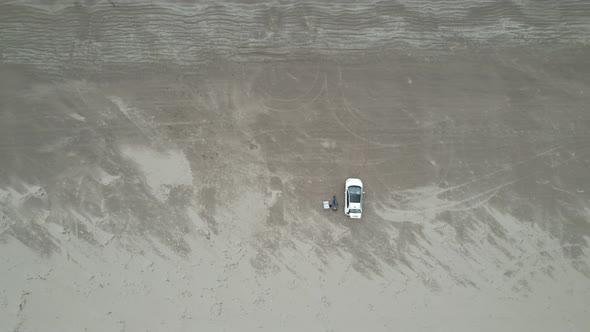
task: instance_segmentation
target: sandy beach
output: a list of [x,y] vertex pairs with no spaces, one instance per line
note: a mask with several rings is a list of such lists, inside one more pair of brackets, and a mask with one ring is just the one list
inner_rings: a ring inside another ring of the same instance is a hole
[[[0,1],[0,331],[588,331],[590,315],[590,4],[583,0],[545,1],[233,1]],[[363,219],[351,220],[341,211],[324,210],[321,202],[335,196],[344,203],[344,181],[352,176],[364,180]]]

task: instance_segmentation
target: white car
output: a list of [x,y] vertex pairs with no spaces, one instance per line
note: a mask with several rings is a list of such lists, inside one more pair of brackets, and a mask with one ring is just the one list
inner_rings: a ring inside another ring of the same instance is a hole
[[363,184],[361,180],[356,178],[348,178],[345,183],[345,203],[344,210],[345,214],[354,219],[360,219],[362,214],[363,188]]

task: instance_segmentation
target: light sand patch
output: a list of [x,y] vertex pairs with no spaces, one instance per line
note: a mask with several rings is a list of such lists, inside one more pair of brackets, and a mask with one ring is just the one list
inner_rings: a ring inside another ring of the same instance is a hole
[[102,169],[98,169],[97,172],[97,180],[103,185],[107,186],[111,184],[115,181],[120,178],[120,175],[113,175],[106,172]]
[[183,152],[171,150],[166,152],[158,152],[144,147],[132,146],[124,146],[121,150],[123,155],[137,163],[139,167],[145,175],[147,185],[150,187],[155,197],[162,201],[167,199],[171,189],[176,186],[183,185],[192,185],[193,178],[189,163]]
[[69,116],[74,119],[80,121],[85,122],[86,120],[86,118],[85,117],[80,115],[76,113],[70,113]]

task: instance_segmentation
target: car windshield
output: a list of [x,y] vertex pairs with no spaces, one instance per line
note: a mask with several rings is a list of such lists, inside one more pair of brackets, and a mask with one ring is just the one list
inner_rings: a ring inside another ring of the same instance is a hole
[[359,209],[350,209],[350,213],[360,214],[361,212],[361,210]]
[[351,203],[360,203],[361,201],[361,197],[362,189],[358,186],[352,186],[348,188],[349,194],[349,198]]

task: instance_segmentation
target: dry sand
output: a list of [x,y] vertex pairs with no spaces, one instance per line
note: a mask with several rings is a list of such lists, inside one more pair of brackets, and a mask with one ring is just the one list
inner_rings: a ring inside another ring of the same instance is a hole
[[[590,321],[590,7],[586,1],[316,1],[159,2],[155,1],[4,1],[0,1],[0,331],[587,331]],[[367,187],[362,221],[351,221],[340,212],[323,211],[321,202],[335,193],[342,203],[345,178],[360,177]]]

